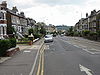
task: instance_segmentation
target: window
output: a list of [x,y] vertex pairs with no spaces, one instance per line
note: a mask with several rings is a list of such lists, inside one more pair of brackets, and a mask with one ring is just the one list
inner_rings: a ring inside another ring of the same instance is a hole
[[5,34],[4,27],[2,27],[3,29],[3,36]]
[[4,19],[4,13],[2,12],[0,12],[0,19]]

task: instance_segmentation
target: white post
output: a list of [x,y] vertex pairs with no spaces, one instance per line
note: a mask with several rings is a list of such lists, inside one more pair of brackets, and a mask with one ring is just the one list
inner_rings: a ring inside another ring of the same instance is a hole
[[4,11],[4,20],[6,20],[6,13]]
[[3,27],[1,25],[1,37],[3,34]]
[[4,35],[6,35],[6,30],[7,30],[5,25],[4,30]]

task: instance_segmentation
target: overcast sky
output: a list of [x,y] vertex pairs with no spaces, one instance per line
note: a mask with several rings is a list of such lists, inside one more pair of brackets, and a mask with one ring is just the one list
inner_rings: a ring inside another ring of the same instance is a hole
[[[95,9],[98,11],[99,9],[100,11],[100,0],[4,0],[6,1],[7,1],[9,9],[10,8],[14,6],[17,6],[18,10],[19,8],[19,12],[21,11],[25,12],[25,16],[28,17],[35,19],[38,22],[45,22],[47,24],[62,25],[62,24],[70,26],[74,26],[77,21],[78,23],[78,20],[82,17],[84,18],[86,13],[89,13],[89,15],[91,11]],[[3,0],[0,0],[1,3]]]

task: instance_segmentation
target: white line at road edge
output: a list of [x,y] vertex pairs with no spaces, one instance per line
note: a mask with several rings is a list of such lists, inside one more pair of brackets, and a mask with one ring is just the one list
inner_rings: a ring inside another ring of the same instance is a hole
[[[90,51],[86,49],[73,44],[70,44],[78,48],[80,48],[85,51],[91,54],[95,54],[95,53]],[[68,43],[69,45],[69,42],[63,40],[64,39],[59,39],[61,40],[64,42]],[[86,46],[81,45],[81,46],[86,47]]]
[[43,42],[39,48],[37,53],[35,59],[34,63],[30,72],[29,75],[33,75],[34,70],[36,63],[39,53],[39,51],[43,45],[45,43]]
[[87,75],[94,75],[90,72],[94,72],[93,71],[85,67],[80,64],[79,63],[80,71],[84,71]]

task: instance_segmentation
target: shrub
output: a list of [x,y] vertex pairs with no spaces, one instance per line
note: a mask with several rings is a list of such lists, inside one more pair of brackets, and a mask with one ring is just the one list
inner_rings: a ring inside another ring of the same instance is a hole
[[1,56],[5,55],[6,51],[11,48],[16,46],[16,39],[12,38],[11,39],[5,40],[0,40],[0,56]]
[[92,36],[97,35],[97,32],[90,32],[90,34],[88,35]]
[[97,31],[98,36],[100,36],[100,30]]
[[10,40],[9,38],[10,45],[11,43],[10,48],[15,47],[16,47],[16,39],[15,38],[11,38]]
[[42,35],[40,34],[34,34],[34,38],[36,39],[37,38],[41,38]]
[[9,40],[0,40],[0,56],[3,56],[5,54],[7,49],[9,49],[11,44],[10,44]]
[[89,30],[86,30],[82,31],[83,36],[87,36],[90,32]]

